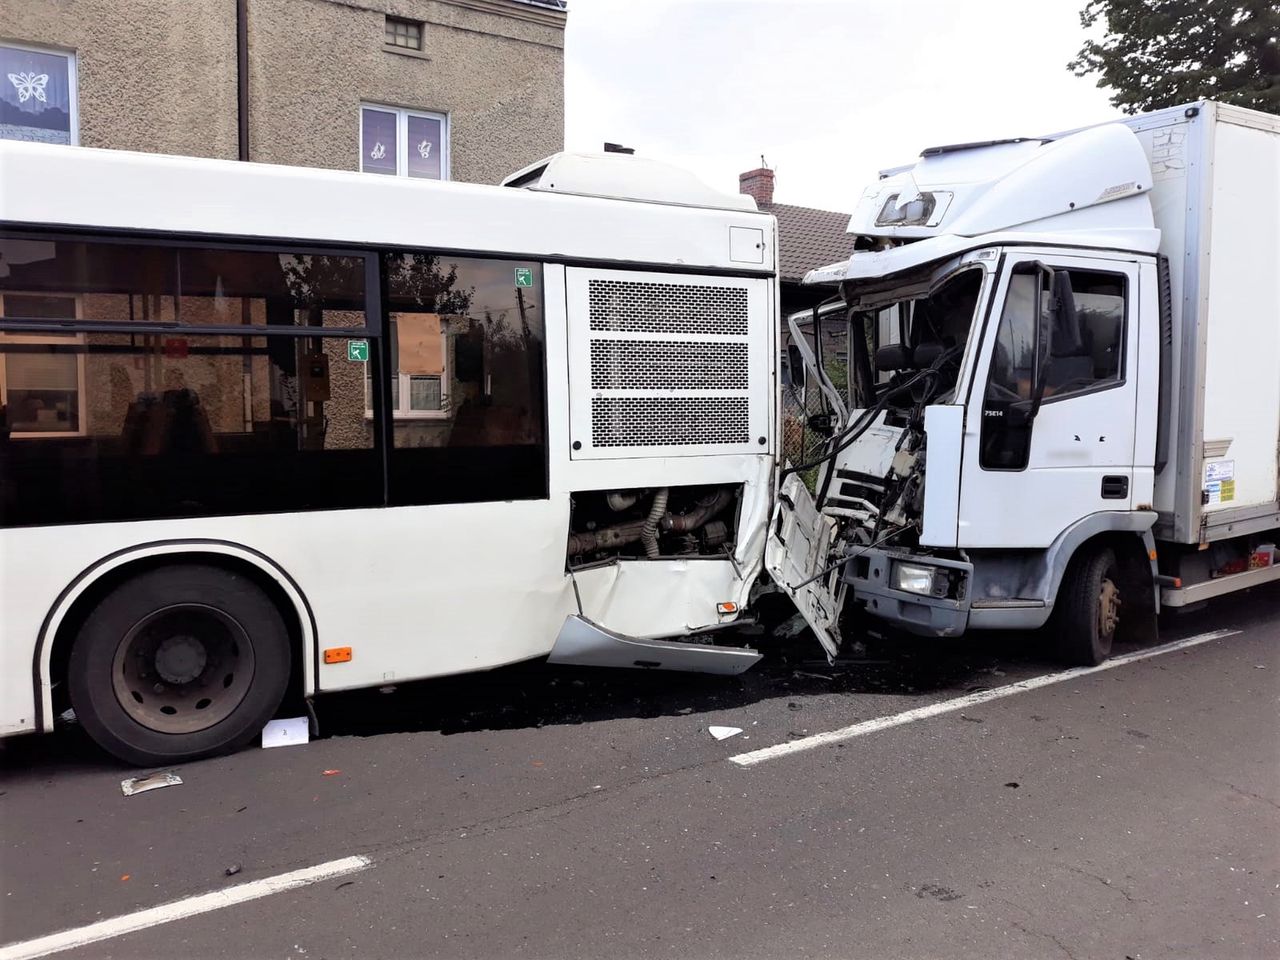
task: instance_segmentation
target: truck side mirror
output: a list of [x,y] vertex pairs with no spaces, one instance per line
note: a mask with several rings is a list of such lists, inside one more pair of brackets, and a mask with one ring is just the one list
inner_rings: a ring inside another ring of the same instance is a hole
[[1072,296],[1069,275],[1065,272],[1055,271],[1040,261],[1036,265],[1036,286],[1034,302],[1038,311],[1037,317],[1031,397],[1027,414],[1027,422],[1034,420],[1042,402],[1052,361],[1052,349],[1055,329],[1061,326],[1067,308],[1074,316],[1074,301]]

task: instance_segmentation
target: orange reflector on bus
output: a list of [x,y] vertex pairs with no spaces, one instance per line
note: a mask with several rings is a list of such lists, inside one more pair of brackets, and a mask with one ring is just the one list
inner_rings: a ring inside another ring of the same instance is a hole
[[348,662],[352,661],[352,647],[342,647],[328,648],[323,651],[324,664],[332,664]]
[[724,615],[736,613],[738,609],[736,603],[730,602],[717,603],[717,609],[718,613]]

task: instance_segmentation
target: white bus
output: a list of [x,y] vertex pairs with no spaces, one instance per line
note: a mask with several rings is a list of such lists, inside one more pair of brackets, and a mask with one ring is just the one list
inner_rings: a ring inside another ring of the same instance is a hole
[[146,766],[230,751],[254,738],[290,689],[302,696],[472,671],[542,657],[573,663],[737,673],[760,655],[714,642],[747,604],[762,570],[775,481],[777,312],[775,223],[746,197],[716,193],[682,172],[635,157],[557,155],[493,187],[121,152],[0,142],[0,734],[46,731],[68,706],[98,744],[125,761]]

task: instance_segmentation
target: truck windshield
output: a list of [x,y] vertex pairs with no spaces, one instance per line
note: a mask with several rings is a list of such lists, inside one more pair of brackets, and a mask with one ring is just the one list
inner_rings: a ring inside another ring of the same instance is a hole
[[[900,409],[944,401],[953,393],[981,290],[984,273],[978,266],[951,275],[922,294],[879,303],[872,309],[854,314],[851,383],[856,407],[865,407],[890,393],[890,406]],[[930,370],[932,375],[916,378],[919,373]],[[907,382],[915,380],[911,389],[905,389]],[[860,317],[862,337],[857,337]]]

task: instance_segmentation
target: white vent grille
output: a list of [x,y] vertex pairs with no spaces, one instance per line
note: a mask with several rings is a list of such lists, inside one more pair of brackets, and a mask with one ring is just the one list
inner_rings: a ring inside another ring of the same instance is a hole
[[744,342],[680,342],[645,340],[615,340],[593,339],[591,343],[591,386],[596,389],[629,390],[745,390],[749,387],[748,344]]
[[750,439],[748,398],[742,397],[679,398],[594,397],[592,401],[592,442],[595,447],[679,446],[731,444],[748,444]]
[[576,459],[766,453],[770,404],[769,361],[774,342],[769,326],[769,281],[569,268],[566,272],[569,344],[571,456]]
[[747,291],[741,287],[715,286],[611,280],[591,280],[589,284],[590,330],[658,334],[699,334],[745,336],[748,331]]

